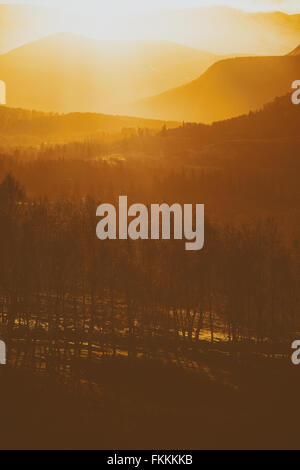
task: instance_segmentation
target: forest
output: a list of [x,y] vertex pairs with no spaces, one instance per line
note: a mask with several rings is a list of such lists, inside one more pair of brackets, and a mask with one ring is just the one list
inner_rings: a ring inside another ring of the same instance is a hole
[[[1,372],[16,389],[24,389],[22,395],[3,389],[1,394],[8,404],[17,401],[20,407],[18,439],[25,435],[26,402],[35,407],[34,420],[41,416],[50,423],[41,438],[41,447],[57,429],[56,446],[74,445],[78,442],[85,447],[102,445],[129,448],[133,439],[136,445],[153,447],[159,442],[171,447],[183,442],[188,447],[199,445],[199,436],[206,447],[225,445],[267,445],[273,423],[272,418],[258,433],[254,422],[258,415],[272,413],[261,394],[260,385],[264,384],[264,394],[272,393],[270,407],[284,399],[285,406],[277,417],[276,428],[282,443],[283,423],[292,405],[287,398],[290,389],[282,389],[282,382],[298,384],[296,369],[290,369],[291,344],[299,330],[299,281],[300,277],[299,222],[299,139],[293,129],[299,128],[299,110],[282,97],[256,113],[209,126],[183,123],[179,128],[121,130],[111,134],[95,133],[73,142],[56,142],[22,146],[2,145],[0,163],[0,332],[7,345],[9,368]],[[96,236],[96,208],[102,203],[116,204],[121,194],[128,195],[128,203],[204,203],[206,207],[205,248],[198,252],[185,252],[184,241],[152,240],[99,240]],[[36,426],[26,430],[27,446],[36,439]],[[238,425],[225,437],[226,421],[232,417]],[[144,419],[149,424],[144,436],[139,436],[138,430]],[[79,424],[82,420],[89,423],[85,435]],[[279,117],[284,110],[287,116],[283,123]],[[200,396],[208,405],[199,406]],[[219,427],[221,435],[215,434],[215,426]]]

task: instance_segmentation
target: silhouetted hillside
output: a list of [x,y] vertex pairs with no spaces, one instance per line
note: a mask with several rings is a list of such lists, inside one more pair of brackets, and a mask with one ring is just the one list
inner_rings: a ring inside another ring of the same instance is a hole
[[289,92],[292,82],[300,73],[300,57],[288,56],[278,57],[247,57],[223,60],[218,62],[212,66],[198,79],[186,85],[156,96],[140,101],[131,107],[133,114],[152,118],[203,122],[207,123],[240,115],[259,108],[276,97],[284,95]]
[[290,56],[299,56],[300,54],[300,44],[299,46],[295,48],[292,52],[289,53]]
[[160,132],[165,136],[178,136],[189,140],[189,146],[193,141],[196,145],[211,142],[230,141],[235,140],[284,139],[288,138],[292,140],[298,139],[300,123],[300,106],[292,105],[290,93],[264,105],[260,110],[229,119],[215,122],[211,125],[200,123],[187,122],[182,125],[178,122],[146,119],[134,117],[87,113],[53,114],[6,107],[0,107],[0,133],[3,145],[5,138],[12,139],[23,139],[23,144],[45,141],[65,140],[69,141],[73,139],[77,140],[103,132],[110,133],[119,133],[124,130],[124,136],[136,135],[137,129],[149,129]]
[[215,122],[211,125],[198,124],[194,123],[184,123],[181,127],[168,131],[166,135],[178,135],[190,138],[198,138],[206,141],[217,142],[221,140],[234,140],[247,139],[251,140],[268,139],[274,140],[281,139],[285,139],[294,140],[299,139],[300,115],[300,106],[296,106],[292,104],[290,95],[286,95],[264,105],[260,110],[234,118],[222,121]]

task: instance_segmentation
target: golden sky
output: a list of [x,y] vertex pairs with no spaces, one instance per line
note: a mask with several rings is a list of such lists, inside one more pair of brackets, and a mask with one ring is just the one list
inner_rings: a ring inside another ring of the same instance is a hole
[[185,8],[201,6],[216,5],[225,5],[249,11],[253,11],[278,10],[293,13],[300,12],[300,4],[299,0],[150,0],[60,0],[7,0],[1,3],[11,4],[16,3],[43,5],[68,8],[86,13],[91,12],[95,12],[111,14],[127,11],[147,11],[162,8]]
[[[231,7],[250,12],[256,12],[278,10],[289,13],[300,12],[300,0],[7,0],[3,2],[0,0],[0,4],[16,4],[45,6],[54,8],[37,10],[30,8],[22,12],[22,17],[20,21],[12,20],[12,28],[14,32],[13,40],[8,36],[9,22],[6,18],[6,43],[0,44],[0,51],[5,51],[50,34],[58,32],[66,32],[102,40],[118,40],[122,41],[131,40],[166,40],[220,54],[237,53],[258,54],[262,55],[283,54],[296,47],[299,41],[298,32],[293,30],[287,34],[282,26],[280,31],[266,19],[266,25],[258,24],[259,31],[253,26],[251,18],[241,15],[245,21],[240,21],[233,11],[224,12],[216,8],[208,9],[203,17],[201,11],[197,12],[198,27],[195,26],[196,16],[188,8],[213,6],[217,5]],[[27,22],[27,34],[22,36],[22,31],[16,30],[16,25],[22,24],[24,30]],[[225,41],[218,39],[218,34],[224,36]]]

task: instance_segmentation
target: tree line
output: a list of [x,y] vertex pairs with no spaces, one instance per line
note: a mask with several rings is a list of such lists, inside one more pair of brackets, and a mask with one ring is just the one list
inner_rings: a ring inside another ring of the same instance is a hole
[[1,329],[16,348],[14,341],[21,340],[29,360],[39,350],[39,360],[52,367],[61,363],[70,368],[71,358],[96,358],[105,355],[125,355],[131,358],[143,356],[167,360],[176,358],[187,349],[197,354],[200,344],[218,341],[233,345],[252,344],[254,348],[266,343],[278,343],[289,340],[297,330],[299,299],[299,259],[291,248],[284,245],[275,223],[271,220],[235,227],[206,220],[206,248],[198,253],[185,252],[179,241],[99,241],[95,236],[97,202],[90,197],[84,199],[66,198],[55,201],[28,198],[25,191],[12,175],[8,174],[0,184],[0,217],[2,229],[0,235],[0,297]]

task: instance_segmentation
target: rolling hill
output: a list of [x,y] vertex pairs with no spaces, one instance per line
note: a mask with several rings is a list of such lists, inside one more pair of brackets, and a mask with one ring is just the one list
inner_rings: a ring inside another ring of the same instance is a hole
[[130,111],[135,115],[160,119],[168,119],[186,121],[192,121],[208,123],[237,116],[259,108],[276,97],[286,95],[289,91],[293,80],[300,76],[300,56],[279,56],[277,57],[246,57],[223,60],[213,65],[199,78],[183,86],[159,95],[142,100],[131,107]]
[[7,86],[7,105],[14,107],[59,112],[96,112],[119,113],[119,104],[124,103],[164,91],[194,79],[220,57],[208,53],[165,41],[101,41],[65,33],[53,35],[23,46],[0,56],[1,79],[5,81]]
[[17,142],[20,146],[26,145],[39,144],[45,142],[60,142],[79,141],[101,133],[110,134],[122,132],[131,136],[133,130],[141,129],[159,130],[166,126],[167,129],[177,127],[180,123],[142,119],[125,116],[119,116],[91,113],[75,113],[63,114],[47,113],[15,108],[10,108],[6,106],[0,106],[0,128],[1,146],[7,144],[16,146]]

